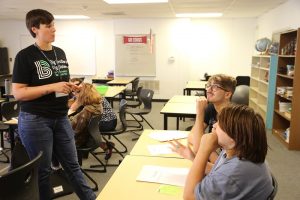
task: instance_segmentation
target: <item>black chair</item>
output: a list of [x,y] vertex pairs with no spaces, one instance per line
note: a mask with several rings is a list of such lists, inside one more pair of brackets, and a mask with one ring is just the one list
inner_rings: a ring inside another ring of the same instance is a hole
[[93,117],[92,117],[89,122],[88,127],[89,136],[87,144],[83,146],[79,147],[77,147],[78,157],[79,163],[81,166],[82,162],[82,158],[84,154],[90,154],[100,163],[99,167],[100,165],[104,168],[102,169],[90,169],[93,168],[92,165],[90,167],[92,168],[85,169],[83,170],[88,171],[106,173],[106,168],[104,164],[97,156],[95,152],[96,149],[100,147],[100,146],[103,141],[101,135],[99,131],[99,124],[101,117],[101,115],[97,115]]
[[42,152],[40,152],[36,157],[29,162],[17,168],[12,170],[0,177],[0,199],[7,200],[14,200],[18,199],[27,200],[38,200],[39,198],[38,175],[38,167],[42,156]]
[[243,85],[251,86],[250,85],[250,77],[248,76],[237,76],[236,79],[237,82],[236,86]]
[[132,89],[130,90],[126,89],[125,92],[125,97],[131,97],[129,98],[134,99],[135,96],[137,96],[137,92],[139,83],[139,77],[137,77],[132,83]]
[[[10,131],[10,126],[4,123],[6,121],[10,120],[14,117],[17,117],[19,113],[19,105],[18,101],[10,101],[6,102],[3,102],[1,105],[1,111],[2,121],[0,121],[0,128],[1,140],[0,155],[2,154],[4,155],[6,159],[4,160],[0,160],[0,162],[4,162],[7,163],[9,162],[9,158],[5,151],[4,142],[4,138],[3,136],[4,132],[10,132],[11,130]],[[10,133],[11,147],[13,147],[14,139],[14,132],[12,132]]]
[[272,192],[269,196],[267,200],[273,200],[275,197],[277,193],[278,189],[278,183],[276,179],[272,173],[271,172],[272,180],[272,184],[274,188]]
[[[140,123],[144,121],[153,129],[154,129],[152,125],[142,116],[150,113],[152,109],[152,98],[153,100],[154,91],[149,89],[142,89],[141,92],[140,97],[144,106],[143,108],[130,108],[126,109],[126,113],[131,115],[138,124],[139,125],[135,127],[138,128],[130,131],[139,131],[144,129],[142,123]],[[139,120],[135,117],[137,116],[141,117],[142,120]]]
[[[119,118],[118,123],[114,131],[102,131],[100,130],[102,135],[105,136],[103,138],[106,142],[110,141],[105,137],[106,135],[110,140],[110,137],[113,137],[123,148],[123,150],[120,150],[115,147],[117,146],[113,146],[114,153],[115,153],[119,154],[123,159],[124,157],[123,153],[127,153],[127,150],[128,152],[126,145],[116,136],[118,135],[127,132],[127,122],[125,116],[126,115],[125,112],[127,104],[127,101],[124,99],[123,98],[120,102],[119,111]],[[116,166],[116,165],[110,164],[106,166]],[[121,161],[120,159],[119,164],[118,163],[117,165],[119,165]]]
[[245,85],[241,85],[237,86],[231,100],[232,102],[238,104],[249,105],[249,86]]
[[142,99],[141,101],[140,95],[142,88],[142,86],[138,87],[136,94],[137,98],[135,100],[127,101],[127,107],[131,107],[134,108],[139,107],[142,103]]

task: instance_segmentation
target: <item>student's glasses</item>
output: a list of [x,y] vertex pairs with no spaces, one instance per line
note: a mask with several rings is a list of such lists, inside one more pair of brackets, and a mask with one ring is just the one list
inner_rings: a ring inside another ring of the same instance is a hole
[[220,85],[218,84],[210,84],[212,85],[208,84],[207,84],[205,88],[207,89],[205,90],[209,90],[210,89],[214,92],[218,90],[219,89],[221,89],[227,92],[229,91]]

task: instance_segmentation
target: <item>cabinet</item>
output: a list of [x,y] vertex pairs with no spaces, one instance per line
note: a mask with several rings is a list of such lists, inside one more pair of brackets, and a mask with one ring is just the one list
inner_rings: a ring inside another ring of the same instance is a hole
[[274,104],[275,82],[275,78],[277,71],[277,56],[275,55],[269,56],[271,55],[257,55],[252,57],[251,68],[250,88],[249,99],[249,106],[256,110],[257,112],[261,114],[264,119],[267,128],[270,129],[272,128],[273,112]]
[[[300,87],[300,43],[300,29],[296,30],[288,31],[280,34],[279,52],[278,59],[278,68],[276,78],[276,93],[274,102],[273,123],[273,133],[288,149],[293,150],[300,150],[300,94],[296,91],[299,91]],[[293,74],[289,72],[288,68],[291,68],[292,65],[294,68]],[[281,106],[285,104],[287,105],[289,104],[288,108]],[[293,93],[290,91],[294,91]]]

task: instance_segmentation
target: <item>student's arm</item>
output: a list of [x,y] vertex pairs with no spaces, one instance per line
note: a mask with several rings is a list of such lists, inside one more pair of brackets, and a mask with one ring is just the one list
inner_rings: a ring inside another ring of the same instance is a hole
[[207,167],[208,160],[211,153],[212,152],[216,150],[218,146],[217,140],[217,136],[214,132],[209,134],[205,134],[201,139],[201,143],[198,150],[195,158],[186,180],[184,191],[184,200],[194,200],[195,198],[194,191],[197,184],[204,178]]
[[198,98],[196,104],[196,120],[194,125],[188,138],[188,143],[193,145],[193,149],[194,153],[198,153],[196,152],[198,151],[201,138],[202,137],[207,126],[207,125],[204,121],[205,109],[207,106],[207,99],[204,97],[200,98]]
[[62,93],[69,94],[75,86],[71,83],[67,82],[60,82],[56,83],[39,86],[34,86],[30,87],[26,84],[14,83],[12,85],[12,90],[14,97],[16,100],[25,101],[33,100],[53,92],[57,92]]

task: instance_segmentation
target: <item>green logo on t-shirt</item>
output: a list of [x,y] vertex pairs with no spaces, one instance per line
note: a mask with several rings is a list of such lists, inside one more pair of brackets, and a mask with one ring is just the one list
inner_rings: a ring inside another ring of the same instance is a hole
[[37,72],[39,79],[45,79],[51,77],[52,73],[52,69],[51,71],[49,63],[43,60],[38,61],[34,62],[37,69]]

